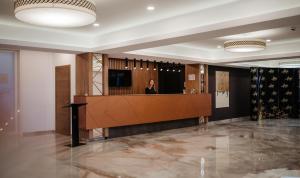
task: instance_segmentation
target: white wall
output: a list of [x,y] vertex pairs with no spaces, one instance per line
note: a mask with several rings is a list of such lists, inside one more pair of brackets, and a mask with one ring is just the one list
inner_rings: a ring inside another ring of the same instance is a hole
[[54,94],[54,75],[52,54],[50,53],[39,52],[29,51],[20,51],[20,116],[21,126],[22,132],[30,132],[48,130],[54,130],[55,126],[55,117]]
[[71,93],[75,95],[75,55],[69,54],[61,54],[45,52],[34,51],[20,50],[20,114],[21,128],[22,132],[29,132],[42,131],[55,130],[55,66],[62,65],[71,65]]

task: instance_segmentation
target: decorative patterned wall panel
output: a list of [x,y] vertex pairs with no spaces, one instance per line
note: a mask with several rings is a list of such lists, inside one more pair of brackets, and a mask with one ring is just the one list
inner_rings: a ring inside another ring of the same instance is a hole
[[256,121],[261,115],[263,113],[268,113],[268,116],[275,117],[277,112],[288,114],[289,117],[298,117],[298,100],[297,102],[298,95],[297,88],[299,81],[299,76],[297,75],[298,69],[289,69],[267,68],[251,68],[250,72],[251,74],[251,93],[250,97],[251,103],[251,118]]

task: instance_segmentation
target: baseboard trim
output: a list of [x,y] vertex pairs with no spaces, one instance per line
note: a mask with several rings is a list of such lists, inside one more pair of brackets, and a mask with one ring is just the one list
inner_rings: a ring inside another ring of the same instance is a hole
[[166,121],[165,121],[150,123],[146,123],[142,124],[125,126],[115,127],[109,128],[108,133],[105,137],[111,138],[122,137],[126,136],[143,134],[147,133],[158,132],[166,130],[176,129],[185,127],[189,127],[199,125],[199,118],[188,118],[186,119]]
[[49,130],[47,131],[41,131],[27,132],[22,133],[22,136],[26,136],[24,137],[31,136],[37,136],[41,135],[54,134],[55,132],[55,130]]
[[210,126],[220,124],[226,124],[234,122],[247,121],[251,120],[250,117],[251,116],[246,116],[244,117],[232,118],[221,120],[208,122],[207,125]]

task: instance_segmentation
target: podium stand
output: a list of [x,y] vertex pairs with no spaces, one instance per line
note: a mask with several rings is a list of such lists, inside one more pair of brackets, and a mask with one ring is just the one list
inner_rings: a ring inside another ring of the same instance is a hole
[[75,147],[82,145],[84,145],[84,143],[80,143],[79,138],[79,116],[78,111],[79,107],[87,105],[87,103],[72,103],[74,104],[70,104],[66,106],[63,107],[70,107],[72,110],[72,139],[71,144],[70,144],[66,146]]

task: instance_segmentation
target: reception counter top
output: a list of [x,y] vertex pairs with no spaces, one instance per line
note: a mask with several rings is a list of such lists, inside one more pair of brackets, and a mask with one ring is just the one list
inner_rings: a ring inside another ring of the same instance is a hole
[[129,95],[107,96],[75,96],[74,99],[75,103],[87,103],[85,107],[80,108],[79,112],[80,128],[85,129],[106,128],[141,124],[175,120],[200,117],[203,116],[211,116],[211,94],[199,94],[195,95],[187,94],[173,94],[169,95],[161,94],[157,95]]

